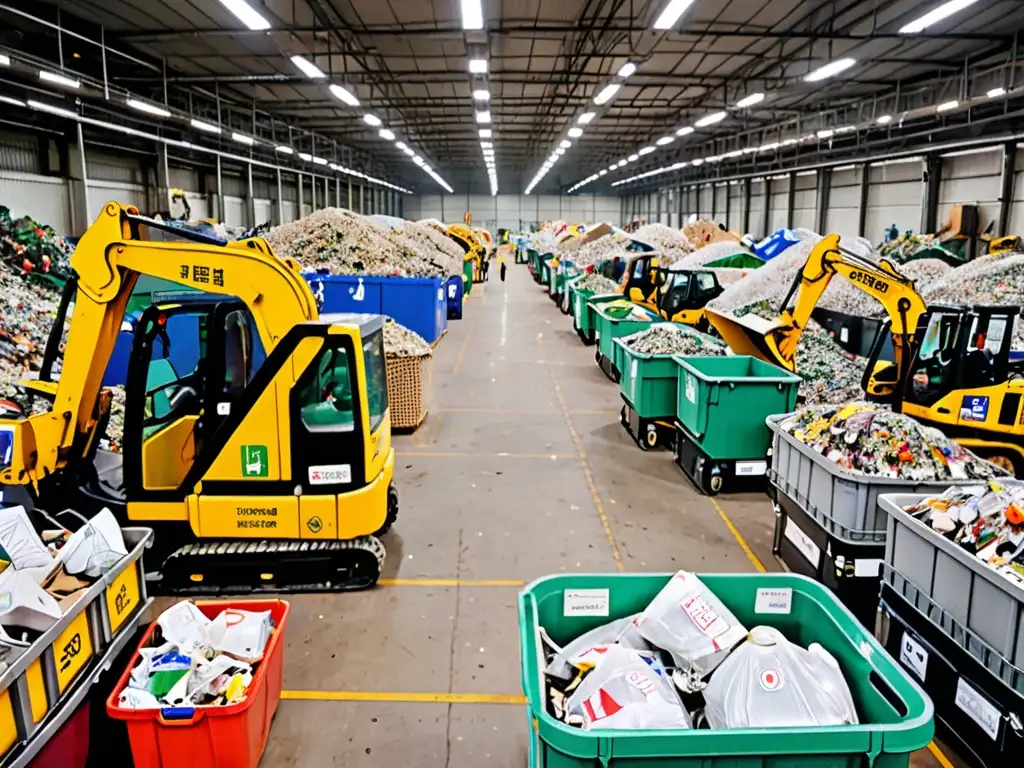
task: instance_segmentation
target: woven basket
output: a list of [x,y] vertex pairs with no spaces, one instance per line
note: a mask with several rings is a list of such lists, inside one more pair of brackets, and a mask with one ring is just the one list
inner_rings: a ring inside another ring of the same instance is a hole
[[388,357],[386,361],[386,374],[392,429],[415,429],[427,418],[431,391],[431,357]]

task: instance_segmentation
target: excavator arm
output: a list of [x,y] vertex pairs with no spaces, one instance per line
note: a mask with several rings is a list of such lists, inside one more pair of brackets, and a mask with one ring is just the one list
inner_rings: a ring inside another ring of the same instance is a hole
[[[6,424],[15,434],[10,464],[0,472],[0,481],[6,484],[37,484],[91,450],[98,422],[110,404],[108,398],[97,408],[103,378],[121,328],[128,299],[140,274],[161,278],[195,289],[238,297],[248,306],[267,354],[295,324],[320,318],[314,298],[295,260],[278,258],[261,238],[227,243],[189,230],[168,227],[140,216],[137,209],[109,202],[79,242],[71,260],[77,292],[60,378],[56,383],[42,382],[40,388],[53,393],[52,411]],[[193,242],[153,241],[144,239],[146,227],[165,229]],[[58,339],[63,327],[64,313],[59,311],[54,331]]]
[[833,278],[840,274],[857,288],[872,296],[882,304],[890,318],[896,364],[901,380],[910,356],[910,344],[919,319],[928,307],[915,288],[913,281],[901,275],[887,259],[877,263],[839,248],[839,235],[832,234],[824,238],[814,247],[800,272],[796,276],[783,305],[782,314],[774,323],[752,315],[741,318],[706,310],[709,320],[736,353],[752,355],[792,371],[796,370],[796,351],[799,340],[810,319],[813,311]]

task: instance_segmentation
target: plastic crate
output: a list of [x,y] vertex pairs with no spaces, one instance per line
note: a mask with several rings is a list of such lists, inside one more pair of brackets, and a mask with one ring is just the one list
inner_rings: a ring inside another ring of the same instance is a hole
[[138,649],[149,646],[158,625],[154,623],[145,632],[132,659],[106,702],[108,716],[126,722],[135,768],[256,768],[266,744],[282,690],[284,645],[283,639],[290,607],[285,600],[245,600],[241,601],[203,601],[195,604],[210,619],[230,608],[252,611],[270,611],[276,630],[270,637],[262,660],[257,667],[245,699],[235,705],[134,710],[118,708],[118,697],[128,683],[131,670],[140,660]]
[[878,498],[880,494],[940,493],[951,485],[949,480],[922,482],[859,475],[845,472],[841,467],[779,428],[780,423],[788,414],[780,414],[767,417],[767,426],[773,432],[772,445],[772,482],[800,504],[804,510],[827,530],[845,539],[849,532],[870,532],[885,531],[887,523],[887,513],[878,506]]
[[415,430],[427,417],[432,394],[431,357],[412,358],[408,357],[387,357],[386,362],[386,374],[391,425],[392,429]]
[[[886,494],[879,497],[879,506],[888,514],[885,562],[941,608],[951,621],[970,632],[992,648],[1011,665],[1024,668],[1024,588],[1001,575],[983,561],[902,510],[906,507],[927,497],[921,494]],[[952,633],[955,626],[951,623],[943,627]],[[983,654],[984,648],[978,647],[979,654]]]
[[[1020,682],[1024,675],[1020,670],[1012,670],[1018,686],[1008,685],[1004,678],[966,649],[970,632],[961,628],[960,637],[954,637],[936,624],[935,617],[942,614],[942,610],[903,579],[895,585],[889,582],[894,572],[886,566],[886,576],[882,586],[877,628],[878,639],[921,686],[932,700],[941,737],[972,765],[988,768],[1001,768],[1018,764],[1024,744],[1024,730],[1019,716],[1024,709],[1024,696]],[[1000,658],[994,650],[989,651],[990,658]]]
[[381,279],[382,301],[382,314],[392,317],[397,322],[422,336],[430,344],[434,344],[447,329],[447,304],[445,296],[444,282],[440,277],[424,278],[392,277]]
[[676,356],[679,379],[676,404],[676,417],[705,453],[712,458],[733,459],[763,459],[767,454],[771,437],[764,423],[767,415],[791,411],[795,407],[800,377],[750,356],[694,357]]
[[[703,574],[699,576],[746,626],[772,625],[803,646],[817,641],[837,658],[850,685],[862,724],[839,727],[713,730],[629,730],[585,731],[562,724],[547,712],[538,631],[542,625],[555,642],[562,644],[603,623],[643,610],[671,576],[667,574],[561,575],[540,579],[527,586],[518,596],[523,687],[533,728],[531,768],[634,768],[645,765],[678,768],[851,768],[871,765],[882,768],[908,767],[912,751],[928,745],[934,732],[932,703],[881,646],[825,588],[800,575],[766,574]],[[593,597],[607,601],[607,611],[566,616],[566,592],[602,589]],[[790,613],[755,614],[756,596],[759,590],[792,590]]]

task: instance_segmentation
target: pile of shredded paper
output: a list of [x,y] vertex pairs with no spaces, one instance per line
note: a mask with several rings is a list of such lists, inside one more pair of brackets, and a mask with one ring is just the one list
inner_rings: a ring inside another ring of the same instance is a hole
[[422,336],[389,318],[384,324],[383,331],[384,350],[387,357],[427,357],[432,355],[432,349]]
[[675,323],[658,323],[648,328],[623,338],[623,343],[637,353],[651,355],[690,355],[709,356],[724,355],[727,349],[713,338],[696,332],[687,330]]

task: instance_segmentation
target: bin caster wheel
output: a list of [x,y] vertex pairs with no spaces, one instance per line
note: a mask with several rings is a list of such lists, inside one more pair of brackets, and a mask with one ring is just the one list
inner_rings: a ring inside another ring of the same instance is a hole
[[654,448],[658,443],[658,434],[657,427],[652,424],[647,425],[646,438],[646,443],[649,448]]
[[628,421],[627,416],[626,407],[624,404],[620,410],[620,424],[628,429]]
[[723,484],[723,478],[718,468],[713,467],[706,467],[702,475],[702,481],[701,485],[706,494],[710,496],[716,495],[721,491]]
[[599,349],[595,352],[595,361],[599,366],[600,364],[602,359],[602,355]]

